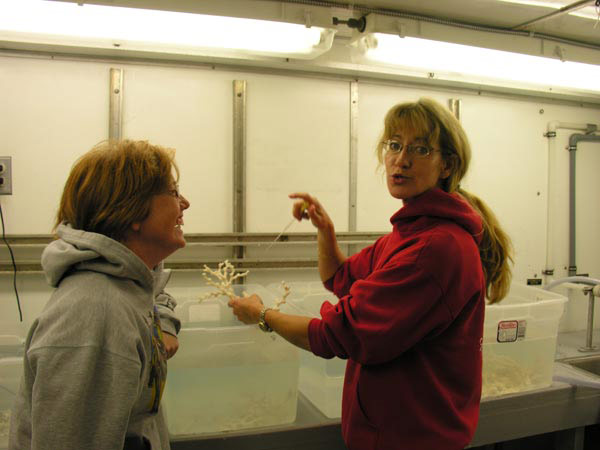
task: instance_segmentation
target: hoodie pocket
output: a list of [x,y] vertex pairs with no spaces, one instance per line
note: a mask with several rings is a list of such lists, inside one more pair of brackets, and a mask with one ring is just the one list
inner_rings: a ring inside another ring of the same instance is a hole
[[345,424],[344,437],[346,444],[350,450],[374,450],[378,449],[379,438],[380,434],[378,427],[370,420],[363,406],[360,394],[360,389],[357,385],[356,394],[353,400],[353,407],[351,407]]

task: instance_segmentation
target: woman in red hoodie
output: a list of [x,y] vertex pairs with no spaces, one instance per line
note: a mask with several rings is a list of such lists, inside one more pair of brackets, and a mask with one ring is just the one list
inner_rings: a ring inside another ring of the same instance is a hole
[[332,221],[317,199],[306,193],[290,194],[296,200],[292,214],[300,221],[305,211],[318,232],[319,272],[325,286],[340,299],[336,305],[326,302],[321,307],[321,320],[289,315],[264,307],[257,295],[230,301],[236,316],[245,323],[258,323],[264,331],[275,331],[292,343],[325,358],[339,357],[347,360],[342,403],[342,434],[350,450],[396,450],[400,449],[439,450],[463,449],[470,441],[477,425],[481,390],[482,344],[485,301],[498,302],[506,295],[510,282],[511,243],[492,213],[481,200],[461,189],[459,183],[467,171],[471,155],[468,139],[460,124],[448,110],[432,100],[421,98],[418,102],[398,104],[386,114],[382,139],[376,152],[385,169],[388,189],[392,196],[404,204],[391,218],[393,231],[358,253],[346,259],[338,246]]

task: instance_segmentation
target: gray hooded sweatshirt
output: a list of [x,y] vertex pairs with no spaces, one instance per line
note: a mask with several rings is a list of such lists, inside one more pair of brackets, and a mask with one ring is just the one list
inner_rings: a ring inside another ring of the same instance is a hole
[[[26,341],[23,376],[12,415],[9,438],[9,450],[122,450],[127,437],[141,438],[151,444],[152,450],[170,450],[168,434],[162,412],[154,401],[166,378],[166,362],[160,350],[154,318],[159,314],[165,331],[176,334],[179,324],[175,319],[169,320],[174,301],[162,291],[169,275],[159,270],[151,271],[137,256],[122,244],[103,235],[73,229],[62,224],[57,230],[59,239],[51,243],[43,252],[42,265],[49,284],[56,288],[41,314],[32,325]],[[164,305],[155,309],[154,297],[162,300]]]

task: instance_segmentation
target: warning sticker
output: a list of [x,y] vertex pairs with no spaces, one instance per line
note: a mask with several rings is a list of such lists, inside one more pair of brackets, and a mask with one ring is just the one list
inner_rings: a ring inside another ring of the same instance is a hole
[[514,342],[518,339],[518,334],[519,322],[515,320],[516,321],[502,321],[498,323],[497,341],[500,343],[509,342]]
[[497,338],[497,342],[502,343],[509,342],[513,342],[525,339],[526,331],[526,320],[511,320],[509,321],[501,321],[498,323]]

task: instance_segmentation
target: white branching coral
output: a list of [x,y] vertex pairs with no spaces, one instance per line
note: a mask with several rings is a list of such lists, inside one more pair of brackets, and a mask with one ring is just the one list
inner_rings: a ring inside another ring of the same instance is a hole
[[230,299],[236,297],[233,287],[233,282],[237,279],[245,277],[250,271],[240,272],[236,273],[235,267],[227,260],[223,262],[219,263],[218,267],[215,271],[211,269],[205,264],[201,275],[205,278],[207,284],[216,288],[216,290],[205,294],[199,297],[199,302],[212,297],[218,297],[223,295],[229,297]]
[[[237,279],[242,278],[248,275],[249,271],[241,272],[236,273],[235,268],[227,259],[223,262],[219,263],[218,268],[214,271],[205,264],[202,274],[207,284],[214,287],[216,289],[198,297],[199,302],[214,297],[226,296],[231,299],[237,297],[233,287],[233,282]],[[281,281],[281,286],[282,292],[280,297],[276,299],[272,309],[279,310],[280,305],[284,304],[290,293],[290,288],[285,281]],[[247,296],[246,291],[241,294]]]
[[273,309],[278,310],[279,310],[279,306],[287,302],[286,301],[286,300],[290,293],[290,288],[285,281],[281,281],[281,287],[283,290],[282,297],[275,300],[275,301]]

